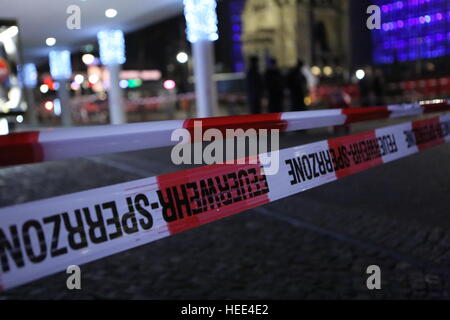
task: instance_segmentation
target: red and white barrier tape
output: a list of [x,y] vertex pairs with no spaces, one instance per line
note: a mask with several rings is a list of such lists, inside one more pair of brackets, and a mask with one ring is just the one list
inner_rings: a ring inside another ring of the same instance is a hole
[[52,198],[13,206],[0,209],[0,287],[7,289],[61,271],[73,264],[79,265],[157,240],[271,202],[382,164],[416,153],[424,149],[450,141],[450,113],[439,117],[400,124],[357,134],[322,141],[278,151],[280,166],[278,173],[271,175],[265,175],[264,154],[255,157],[256,164],[211,165]]
[[170,146],[178,143],[171,140],[171,135],[174,130],[182,128],[193,130],[194,120],[202,120],[203,129],[215,128],[223,130],[230,129],[278,129],[282,131],[291,131],[338,125],[377,119],[402,117],[431,112],[437,112],[450,110],[450,103],[445,100],[436,100],[418,104],[407,104],[365,108],[331,109],[324,110],[236,116],[220,117],[201,119],[176,120],[118,125],[90,126],[91,127],[53,129],[40,131],[26,132],[0,136],[0,166],[12,165],[57,160],[110,153],[132,151],[144,149]]

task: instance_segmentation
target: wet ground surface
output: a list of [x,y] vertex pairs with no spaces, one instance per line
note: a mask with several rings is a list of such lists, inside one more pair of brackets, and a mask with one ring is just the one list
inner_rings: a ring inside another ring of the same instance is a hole
[[[0,299],[424,299],[450,299],[450,145],[444,145],[423,152],[240,214],[121,253],[82,266],[82,291],[69,291],[66,287],[67,274],[62,272],[0,294]],[[88,189],[179,170],[170,163],[170,149],[159,149],[0,169],[0,207]],[[284,147],[320,140],[333,136],[325,129],[283,135],[281,142]],[[366,284],[366,267],[377,264],[381,269],[382,290],[368,290]],[[377,121],[352,126],[352,133],[394,123]]]

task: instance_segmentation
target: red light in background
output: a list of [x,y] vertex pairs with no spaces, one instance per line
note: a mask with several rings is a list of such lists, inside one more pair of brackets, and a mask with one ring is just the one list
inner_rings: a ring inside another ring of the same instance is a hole
[[48,86],[50,90],[55,90],[54,86],[54,82],[51,76],[44,76],[43,79],[43,83],[47,85]]
[[163,82],[165,83],[163,84],[165,89],[167,90],[171,90],[175,88],[176,86],[176,85],[175,81],[171,80],[167,80]]

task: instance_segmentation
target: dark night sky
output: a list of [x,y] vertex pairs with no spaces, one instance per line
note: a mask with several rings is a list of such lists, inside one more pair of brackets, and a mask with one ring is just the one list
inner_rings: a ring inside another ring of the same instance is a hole
[[372,59],[372,51],[371,34],[369,29],[367,28],[366,23],[368,15],[366,13],[367,7],[372,4],[372,0],[351,0],[350,22],[351,30],[351,43],[355,44],[351,48],[352,59],[352,63],[353,67],[360,67],[371,63]]
[[180,15],[155,25],[127,34],[125,38],[126,39],[127,61],[124,66],[124,69],[160,69],[166,67],[168,64],[176,62],[176,54],[180,51],[186,51],[188,47],[185,37],[185,24],[184,17]]

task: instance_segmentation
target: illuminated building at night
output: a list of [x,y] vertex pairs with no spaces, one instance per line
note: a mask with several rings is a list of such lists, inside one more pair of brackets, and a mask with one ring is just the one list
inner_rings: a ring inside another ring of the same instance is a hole
[[262,61],[269,56],[277,58],[281,67],[293,67],[299,58],[303,60],[309,65],[328,66],[338,66],[349,67],[350,48],[349,29],[349,0],[306,0],[302,1],[292,0],[247,0],[243,14],[243,50],[245,56],[258,55]]
[[441,57],[450,54],[450,2],[447,0],[377,0],[373,2],[381,7],[382,25],[381,30],[374,30],[372,33],[373,49],[373,62],[379,64],[388,64],[396,62],[414,61],[420,59],[429,59]]

